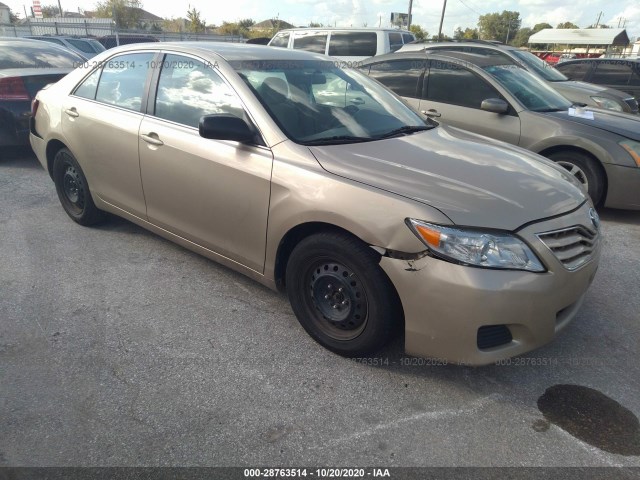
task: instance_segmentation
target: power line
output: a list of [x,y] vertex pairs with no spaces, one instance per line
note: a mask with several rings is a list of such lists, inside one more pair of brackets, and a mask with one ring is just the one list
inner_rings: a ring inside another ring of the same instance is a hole
[[463,0],[459,0],[460,3],[468,9],[480,16],[483,15],[477,11],[473,8],[472,8],[466,4]]

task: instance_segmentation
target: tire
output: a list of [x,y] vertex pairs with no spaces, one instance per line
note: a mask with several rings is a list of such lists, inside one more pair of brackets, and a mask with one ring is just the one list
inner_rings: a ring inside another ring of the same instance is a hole
[[92,198],[85,175],[77,161],[71,152],[67,148],[62,148],[56,154],[54,158],[53,169],[53,177],[59,199],[63,208],[70,218],[79,224],[85,226],[95,225],[103,220],[105,216],[103,211],[99,210],[95,205]]
[[600,167],[592,158],[585,154],[573,151],[561,151],[548,156],[549,159],[557,163],[566,169],[584,185],[586,185],[589,195],[596,206],[600,205],[603,200],[605,185],[605,180]]
[[399,299],[393,285],[379,265],[379,255],[372,249],[357,239],[343,234],[328,232],[312,235],[302,240],[291,253],[286,269],[286,289],[293,311],[303,327],[313,339],[326,348],[341,355],[351,357],[367,355],[378,350],[392,339],[402,321],[402,312]]

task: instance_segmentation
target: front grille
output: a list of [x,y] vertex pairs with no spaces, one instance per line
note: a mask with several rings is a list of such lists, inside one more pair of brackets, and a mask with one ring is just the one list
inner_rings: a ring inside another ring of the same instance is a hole
[[597,232],[593,232],[582,226],[575,226],[569,228],[537,234],[538,238],[548,247],[559,261],[569,270],[575,270],[589,262],[596,249],[598,241],[598,236]]
[[624,101],[628,104],[630,108],[632,113],[639,113],[639,107],[638,102],[635,98],[631,97],[633,98],[626,98]]
[[510,343],[512,340],[512,334],[506,325],[490,325],[488,326],[483,326],[478,329],[477,336],[477,345],[479,350],[489,349]]

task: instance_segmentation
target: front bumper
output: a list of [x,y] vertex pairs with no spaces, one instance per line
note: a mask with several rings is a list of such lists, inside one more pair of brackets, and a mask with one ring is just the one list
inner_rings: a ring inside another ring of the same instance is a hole
[[630,167],[611,164],[603,164],[607,175],[608,189],[605,204],[606,207],[640,210],[640,167]]
[[[588,203],[573,213],[525,227],[516,233],[531,245],[548,268],[545,273],[484,269],[453,264],[430,256],[425,256],[416,260],[402,260],[384,257],[380,264],[396,287],[403,306],[405,318],[405,350],[407,354],[444,360],[454,363],[473,365],[484,365],[527,352],[548,343],[574,318],[595,275],[599,261],[601,245],[599,239],[589,262],[573,272],[566,269],[548,248],[536,237],[536,233],[552,231],[576,225],[587,225],[593,230],[588,214]],[[478,347],[478,332],[480,328],[495,325],[507,326],[513,340],[499,346],[482,349]]]

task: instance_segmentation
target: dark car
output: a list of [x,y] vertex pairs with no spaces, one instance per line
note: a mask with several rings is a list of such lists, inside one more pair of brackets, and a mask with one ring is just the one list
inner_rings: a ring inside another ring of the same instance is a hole
[[85,62],[84,58],[65,48],[39,41],[27,39],[7,38],[0,37],[0,146],[19,145],[28,144],[29,124],[31,109],[31,102],[39,90],[48,84],[56,82],[72,70]]
[[65,36],[30,36],[24,37],[36,40],[49,42],[66,48],[79,54],[86,58],[91,58],[97,54],[105,51],[105,47],[94,38],[85,38]]
[[633,95],[636,99],[640,99],[640,59],[625,59],[599,58],[597,59],[581,59],[569,60],[558,64],[556,68],[572,80],[579,80],[617,89]]
[[150,35],[145,35],[125,34],[123,35],[109,35],[103,36],[97,39],[106,49],[110,49],[120,45],[124,45],[138,43],[145,43],[156,42],[160,41],[157,38]]

